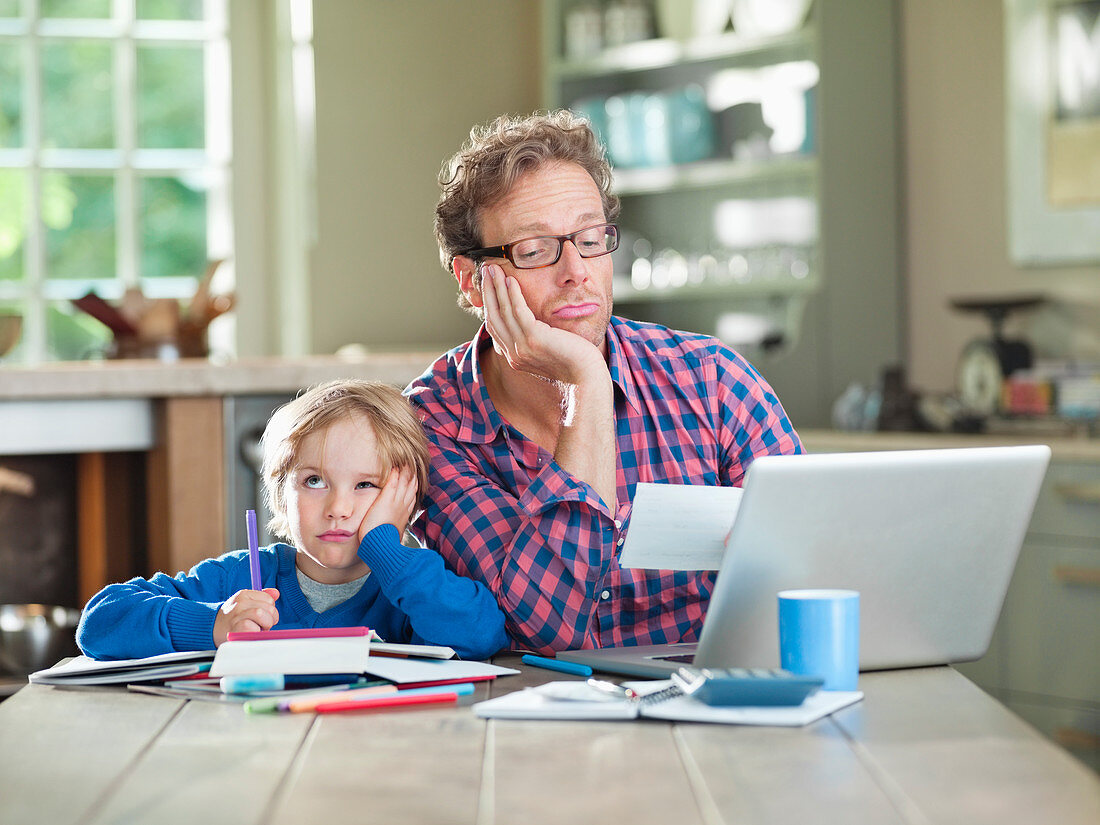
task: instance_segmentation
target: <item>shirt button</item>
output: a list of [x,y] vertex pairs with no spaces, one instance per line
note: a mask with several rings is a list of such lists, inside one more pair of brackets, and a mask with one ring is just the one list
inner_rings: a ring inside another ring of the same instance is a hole
[[605,589],[601,592],[600,596],[601,600],[607,600],[611,597],[610,591]]
[[614,522],[614,527],[618,530],[622,528],[622,524],[621,520],[617,519]]
[[625,538],[626,537],[621,537],[616,541],[617,546],[621,546],[624,544]]

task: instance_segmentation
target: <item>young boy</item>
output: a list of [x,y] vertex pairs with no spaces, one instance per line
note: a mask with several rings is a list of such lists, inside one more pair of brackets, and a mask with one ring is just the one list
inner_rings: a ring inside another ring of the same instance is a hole
[[87,603],[77,631],[77,641],[86,655],[99,659],[136,658],[175,651],[209,649],[224,642],[228,632],[307,627],[368,626],[387,641],[451,645],[462,658],[485,659],[507,645],[503,615],[486,586],[450,572],[434,550],[402,546],[400,539],[427,485],[428,451],[421,425],[397,389],[381,383],[351,380],[319,385],[277,410],[266,427],[262,442],[264,499],[273,516],[269,527],[294,545],[278,543],[260,549],[263,590],[251,590],[248,550],[241,550],[200,562],[189,572],[170,577],[163,573],[107,586]]

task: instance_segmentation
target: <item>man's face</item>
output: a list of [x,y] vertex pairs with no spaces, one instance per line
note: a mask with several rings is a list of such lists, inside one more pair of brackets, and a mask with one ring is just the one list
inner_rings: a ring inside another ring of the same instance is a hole
[[[553,163],[525,174],[502,200],[482,213],[482,241],[485,246],[508,244],[530,237],[565,235],[606,221],[599,189],[587,172],[573,163]],[[501,265],[506,275],[515,277],[534,316],[548,325],[579,334],[604,352],[606,345],[606,332],[612,310],[612,257],[608,255],[583,259],[573,243],[565,242],[558,263],[537,269],[518,269],[505,259],[487,259],[483,264]],[[465,283],[460,283],[472,304],[481,306],[480,279],[467,278]]]

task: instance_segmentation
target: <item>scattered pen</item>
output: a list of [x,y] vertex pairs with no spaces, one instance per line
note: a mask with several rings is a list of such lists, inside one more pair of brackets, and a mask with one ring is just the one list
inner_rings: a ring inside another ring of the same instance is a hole
[[318,713],[343,712],[353,710],[365,710],[405,705],[440,703],[455,703],[459,696],[456,692],[442,693],[413,694],[409,696],[407,692],[366,698],[352,701],[336,701],[320,704],[314,709]]
[[589,677],[593,675],[593,671],[591,667],[584,665],[561,661],[531,654],[526,654],[521,657],[521,661],[526,664],[533,666],[575,675]]
[[256,514],[254,510],[248,509],[246,513],[246,526],[248,542],[251,583],[252,590],[262,590],[262,582],[259,557],[258,532]]

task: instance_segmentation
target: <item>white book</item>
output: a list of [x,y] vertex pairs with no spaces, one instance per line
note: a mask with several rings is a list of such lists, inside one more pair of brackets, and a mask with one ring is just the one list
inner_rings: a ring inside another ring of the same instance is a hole
[[176,652],[134,659],[98,661],[85,656],[77,656],[59,665],[32,673],[29,677],[30,683],[60,685],[99,685],[122,684],[181,677],[200,672],[201,666],[215,657],[215,651],[209,650]]
[[371,643],[369,636],[349,636],[228,641],[219,646],[210,671],[211,678],[231,675],[268,674],[356,674],[367,672]]

